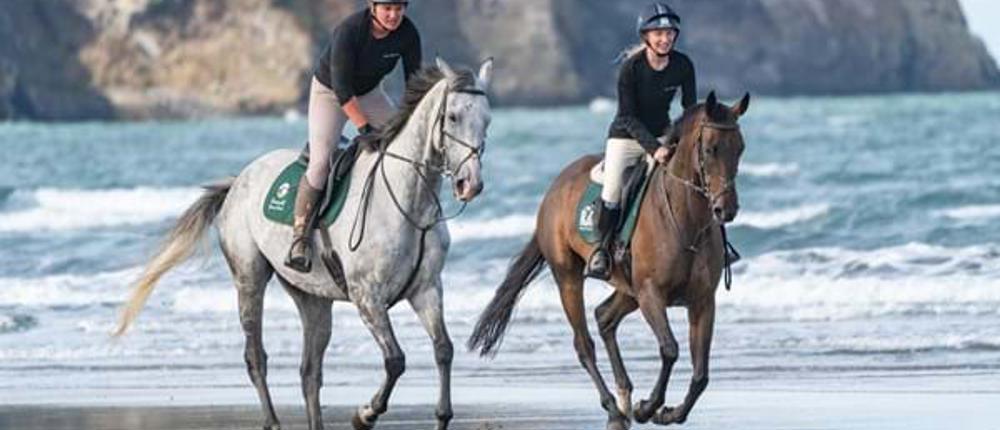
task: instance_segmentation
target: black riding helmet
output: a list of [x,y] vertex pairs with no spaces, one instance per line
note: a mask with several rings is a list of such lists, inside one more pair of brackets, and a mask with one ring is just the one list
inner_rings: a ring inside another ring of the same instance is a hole
[[[680,30],[680,17],[671,7],[663,3],[653,3],[644,8],[637,18],[637,32],[643,40],[644,44],[652,50],[651,45],[643,36],[645,32],[654,30],[673,29],[679,36]],[[662,54],[653,50],[657,57],[665,57],[670,54]]]
[[643,9],[639,15],[637,21],[637,32],[640,36],[647,31],[662,29],[673,29],[679,33],[680,31],[680,17],[669,5],[662,3],[652,3]]

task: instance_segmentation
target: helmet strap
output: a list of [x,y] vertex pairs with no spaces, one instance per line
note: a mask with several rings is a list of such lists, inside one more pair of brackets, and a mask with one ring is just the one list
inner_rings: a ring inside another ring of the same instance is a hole
[[371,9],[372,21],[383,31],[390,32],[392,31],[378,19],[375,9],[378,4],[372,3],[371,5]]
[[669,56],[669,50],[666,54],[662,54],[658,51],[649,43],[647,37],[646,39],[645,34],[643,34],[642,38],[644,43],[648,50],[652,52],[655,55],[660,58],[664,58],[668,56]]

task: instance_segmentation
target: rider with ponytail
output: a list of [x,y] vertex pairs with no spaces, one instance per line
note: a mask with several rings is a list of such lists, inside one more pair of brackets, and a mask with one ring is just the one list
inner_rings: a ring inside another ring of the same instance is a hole
[[391,72],[402,58],[404,75],[407,80],[420,68],[422,54],[420,37],[415,25],[404,15],[409,0],[368,0],[368,8],[348,17],[333,30],[330,43],[322,52],[311,83],[308,112],[309,136],[309,165],[299,184],[294,208],[293,241],[285,265],[300,272],[310,272],[312,253],[311,233],[313,220],[322,189],[333,184],[326,184],[332,151],[339,151],[338,144],[344,126],[349,120],[357,129],[360,138],[367,139],[377,134],[379,127],[384,125],[395,111],[395,107],[381,87],[382,79]]
[[665,3],[653,3],[641,11],[637,20],[637,32],[642,42],[639,48],[628,55],[620,69],[617,88],[618,96],[618,110],[609,130],[604,163],[604,184],[601,196],[602,202],[598,210],[596,226],[602,238],[588,265],[588,276],[606,280],[610,278],[611,268],[610,247],[621,211],[621,189],[624,170],[639,160],[647,153],[652,154],[659,163],[667,163],[673,150],[665,143],[665,135],[671,123],[669,112],[671,103],[678,91],[681,93],[681,104],[685,109],[695,104],[697,99],[694,64],[686,55],[673,48],[680,31],[680,17]]

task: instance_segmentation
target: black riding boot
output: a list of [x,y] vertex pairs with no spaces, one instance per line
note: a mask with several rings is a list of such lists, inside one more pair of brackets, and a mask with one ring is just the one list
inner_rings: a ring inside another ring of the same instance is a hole
[[311,239],[318,202],[322,192],[311,187],[304,174],[299,183],[294,209],[293,228],[293,240],[288,255],[284,264],[288,267],[303,273],[311,272],[312,254],[312,243]]
[[614,238],[620,210],[617,206],[613,208],[609,207],[607,203],[602,201],[598,208],[596,220],[596,225],[600,238],[598,246],[594,251],[589,260],[586,276],[602,280],[610,280],[612,269],[611,244]]

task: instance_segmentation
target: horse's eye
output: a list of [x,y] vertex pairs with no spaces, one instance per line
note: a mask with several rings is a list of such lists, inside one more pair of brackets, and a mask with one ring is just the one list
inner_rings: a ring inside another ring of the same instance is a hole
[[457,114],[452,113],[448,115],[448,117],[449,121],[454,123],[458,121],[458,117]]

